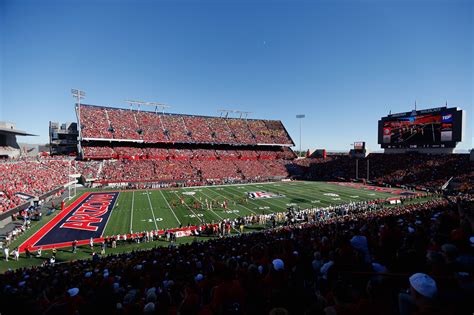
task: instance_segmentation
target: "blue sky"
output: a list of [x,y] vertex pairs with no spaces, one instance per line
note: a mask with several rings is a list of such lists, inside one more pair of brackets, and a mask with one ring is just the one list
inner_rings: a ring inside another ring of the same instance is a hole
[[86,103],[125,107],[124,99],[134,99],[163,102],[172,106],[170,112],[210,115],[216,115],[219,107],[250,111],[253,118],[281,119],[299,148],[299,127],[295,114],[306,114],[303,124],[303,147],[348,150],[354,141],[366,141],[372,150],[377,150],[377,120],[389,112],[402,112],[412,110],[416,99],[419,108],[447,105],[461,107],[468,112],[465,140],[459,148],[472,148],[473,138],[473,26],[474,6],[472,1],[444,0],[440,1],[132,1],[84,1],[0,0],[0,119],[15,122],[19,128],[41,136],[19,140],[36,143],[48,141],[48,121],[73,121],[75,117],[70,88],[81,88],[87,92]]

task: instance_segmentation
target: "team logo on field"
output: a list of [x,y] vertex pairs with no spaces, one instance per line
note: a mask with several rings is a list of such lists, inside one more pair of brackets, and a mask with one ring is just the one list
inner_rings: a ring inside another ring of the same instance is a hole
[[249,198],[254,199],[266,199],[271,198],[284,197],[284,195],[271,193],[269,192],[258,191],[256,192],[248,192],[247,194]]
[[92,194],[87,198],[85,202],[80,205],[60,226],[61,229],[73,229],[94,232],[98,231],[104,224],[108,217],[117,197],[115,193],[106,193],[102,194]]
[[27,246],[36,247],[43,246],[48,247],[52,247],[64,244],[69,244],[75,240],[81,241],[101,237],[111,213],[116,203],[119,193],[117,192],[94,192],[85,194],[66,209],[62,210],[59,214],[45,225],[37,232],[21,245],[22,249]]

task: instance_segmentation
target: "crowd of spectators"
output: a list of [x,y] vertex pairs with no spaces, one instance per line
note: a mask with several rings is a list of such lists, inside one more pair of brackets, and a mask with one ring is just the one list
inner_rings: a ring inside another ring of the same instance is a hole
[[[277,161],[280,157],[288,158],[284,150],[273,152],[269,151],[208,149],[184,149],[131,146],[83,146],[84,154],[90,160],[76,161],[62,157],[20,158],[12,160],[6,160],[0,163],[0,212],[14,208],[26,202],[27,198],[40,196],[71,181],[70,174],[81,174],[86,181],[96,179],[103,182],[131,181],[136,182],[142,181],[197,180],[205,183],[209,180],[240,179],[251,180],[266,179],[276,176],[289,176],[288,172],[281,167],[283,160]],[[283,163],[289,163],[289,159]]]
[[183,116],[184,121],[188,131],[194,142],[201,143],[212,143],[216,141],[212,136],[212,130],[207,122],[207,118],[202,117],[198,116]]
[[[84,152],[89,158],[94,157],[100,158],[111,157],[117,159],[109,161],[82,161],[75,163],[63,158],[48,157],[44,158],[7,160],[0,164],[0,212],[16,207],[24,202],[19,193],[35,196],[41,195],[68,182],[69,166],[76,167],[75,172],[83,175],[85,179],[97,179],[104,182],[127,181],[196,180],[205,183],[209,180],[266,180],[270,178],[280,178],[294,175],[304,179],[329,180],[341,178],[353,180],[356,176],[356,160],[346,155],[329,155],[325,158],[310,158],[294,160],[295,153],[288,148],[268,150],[241,149],[237,150],[225,149],[179,149],[120,145],[122,146],[84,146]],[[371,181],[394,185],[410,185],[438,189],[450,179],[456,190],[472,193],[474,189],[474,167],[467,154],[439,155],[406,154],[399,155],[370,154],[367,158],[358,160],[360,177],[365,177],[368,160],[370,167],[369,176]]]
[[148,147],[140,146],[112,145],[114,146],[83,146],[84,159],[107,159],[132,158],[137,157],[145,159],[164,158],[176,158],[199,159],[214,159],[218,158],[225,159],[242,159],[246,160],[253,159],[281,159],[290,160],[294,158],[295,154],[291,149],[287,148],[266,150],[242,149],[238,150],[224,149],[184,149]]
[[109,121],[110,125],[110,129],[113,134],[113,139],[121,139],[140,140],[139,128],[134,112],[129,110],[121,109],[113,109],[109,110],[105,110],[107,114]]
[[226,122],[235,138],[235,139],[238,143],[245,144],[256,144],[255,136],[252,134],[248,126],[247,120],[237,119],[227,119]]
[[184,123],[183,117],[180,115],[162,115],[161,118],[165,134],[170,142],[192,142],[192,138],[188,132]]
[[107,138],[109,139],[114,138],[110,129],[110,123],[107,117],[106,110],[98,107],[86,106],[81,106],[80,111],[80,117],[81,129],[82,137],[87,138]]
[[362,203],[321,211],[313,210],[303,222],[280,225],[262,232],[245,233],[232,237],[215,238],[204,242],[197,240],[187,245],[160,247],[150,250],[105,256],[93,255],[93,259],[8,272],[0,276],[0,311],[4,314],[219,314],[398,314],[402,315],[423,314],[472,314],[474,289],[473,198],[467,195],[456,200],[437,199],[432,201],[384,208]]
[[[164,159],[142,159],[136,160],[130,159],[108,160],[104,160],[102,170],[99,175],[99,181],[104,182],[120,182],[131,181],[135,182],[144,181],[167,181],[171,180],[176,181],[191,179],[199,180],[204,183],[209,180],[223,179],[246,180],[256,180],[260,179],[264,180],[276,177],[289,177],[289,172],[286,165],[292,162],[288,160],[267,159],[261,160],[256,159],[224,158],[217,158],[214,154],[212,158],[206,155],[201,155],[197,158],[191,150],[176,150],[172,153],[174,158]],[[205,154],[209,152],[200,151],[199,154]]]
[[189,161],[175,160],[130,160],[126,159],[122,160],[104,160],[99,180],[110,182],[125,182],[170,180],[175,180],[190,179],[195,177],[195,173],[190,164]]
[[39,158],[37,159],[19,160],[11,161],[7,160],[0,163],[0,213],[25,203],[27,199],[34,197],[40,196],[70,181],[69,174],[70,167],[73,167],[73,161],[60,159]]
[[254,120],[219,117],[190,116],[184,115],[155,113],[151,112],[114,108],[81,105],[80,114],[82,137],[87,138],[96,138],[142,140],[146,142],[172,142],[195,143],[258,144],[292,144],[291,139],[280,121]]
[[139,128],[142,137],[145,142],[164,142],[168,141],[168,137],[164,134],[164,128],[161,120],[161,116],[154,113],[140,111],[135,114]]
[[77,173],[82,175],[86,180],[90,179],[97,179],[99,176],[100,167],[102,162],[98,161],[76,161],[76,165],[75,165]]
[[359,166],[358,174],[360,178],[366,178],[367,170],[367,165],[369,165],[369,180],[378,182],[382,182],[393,185],[416,185],[436,189],[440,189],[451,177],[459,182],[461,191],[472,192],[474,187],[474,163],[469,160],[469,154],[430,155],[426,154],[383,154],[373,153],[364,158],[356,159],[349,156],[341,154],[337,155],[329,155],[325,158],[308,158],[296,160],[295,163],[299,168],[299,172],[304,178],[311,179],[328,179],[341,178],[352,179],[356,178],[356,162]]

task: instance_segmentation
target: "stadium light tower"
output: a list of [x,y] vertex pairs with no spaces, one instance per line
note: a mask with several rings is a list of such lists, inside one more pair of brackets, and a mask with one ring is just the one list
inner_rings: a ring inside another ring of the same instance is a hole
[[133,110],[133,106],[136,105],[137,107],[138,112],[140,108],[140,105],[145,104],[145,102],[136,100],[125,100],[125,102],[129,104],[130,108],[130,112],[131,111]]
[[233,111],[241,116],[238,117],[241,118],[244,116],[245,119],[247,119],[249,114],[253,113],[248,111],[243,111],[235,110],[237,111]]
[[171,108],[169,107],[171,106],[160,103],[154,102],[148,102],[133,100],[126,100],[124,101],[130,105],[130,110],[132,110],[134,104],[135,105],[137,106],[137,110],[140,111],[140,106],[150,106],[155,107],[155,113],[159,112],[158,111],[158,108],[160,108],[162,113],[164,114],[164,109],[167,108]]
[[157,113],[159,108],[160,108],[163,115],[166,108],[170,108],[170,106],[165,104],[154,102],[148,102],[144,105],[153,106],[155,107],[155,113]]
[[300,142],[299,140],[300,144],[300,153],[301,155],[302,145],[302,119],[306,117],[305,116],[304,114],[299,114],[295,116],[297,117],[295,118],[299,119],[300,123],[299,134],[300,132]]
[[80,138],[82,138],[81,127],[80,118],[81,120],[80,103],[81,99],[84,99],[86,94],[85,93],[83,90],[75,89],[71,89],[72,96],[76,98],[77,99],[78,117],[79,124],[78,125],[79,132]]
[[75,89],[71,89],[71,94],[72,92],[73,97],[77,99],[77,104],[80,111],[80,100],[85,98],[85,92],[81,90]]
[[226,115],[223,117],[228,118],[229,113],[233,113],[235,112],[234,110],[226,109],[220,109],[216,110],[220,113],[220,116],[221,118],[224,113]]

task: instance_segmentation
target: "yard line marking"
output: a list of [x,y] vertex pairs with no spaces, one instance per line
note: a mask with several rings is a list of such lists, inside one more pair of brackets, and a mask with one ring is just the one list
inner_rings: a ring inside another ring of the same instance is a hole
[[116,201],[108,217],[105,225],[103,230],[101,234],[101,237],[103,237],[103,235],[107,228],[108,223],[112,215],[113,211],[118,204],[118,199],[120,195],[120,191],[119,194],[117,196]]
[[148,192],[147,190],[147,195],[149,202],[151,211],[153,216],[153,220],[157,231],[158,230],[159,230],[157,225],[156,220],[154,213],[153,207],[149,196]]
[[132,199],[131,214],[130,228],[130,232],[134,231],[133,230],[133,218],[134,202],[134,190],[132,193]]
[[[185,203],[187,202],[182,203],[193,213],[195,217],[199,219],[202,224],[203,220]],[[176,192],[175,194],[176,194],[178,198],[179,200],[179,196]]]
[[[211,212],[222,220],[224,220],[224,218],[220,216],[220,215],[215,212],[213,211],[215,210],[210,209]],[[214,201],[216,199],[214,199],[210,197],[206,194],[204,192],[200,192],[204,195]],[[193,199],[194,197],[197,201],[201,202],[197,199],[197,197],[193,195]]]
[[181,222],[180,221],[173,210],[170,206],[167,200],[162,191],[163,190],[159,190],[168,207],[171,211],[176,219],[179,225],[180,224],[181,226]]
[[[256,215],[258,214],[249,208],[241,204],[239,205],[241,206],[254,214]],[[227,199],[227,197],[221,194],[216,191],[217,194]],[[233,193],[228,191],[228,190],[225,191],[235,196],[239,196],[237,194],[233,194]],[[209,188],[208,188],[209,190],[211,189]]]
[[[221,218],[222,221],[226,220],[218,214],[212,210],[209,210],[213,213],[220,218]],[[201,193],[208,197],[212,200],[216,200],[212,198],[206,194],[202,191]],[[232,229],[237,232],[238,232],[237,228],[236,230],[231,224]],[[197,199],[193,194],[193,196],[197,201]],[[227,220],[230,220],[230,218],[227,218]],[[207,189],[209,189],[208,187]],[[239,217],[238,215],[237,217]]]
[[[296,188],[286,187],[286,189],[282,188],[278,189],[273,188],[277,193],[281,194],[281,193],[285,194],[286,197],[288,194],[289,193],[293,195],[296,195],[301,198],[305,202],[298,202],[298,205],[312,205],[307,201],[311,201],[311,199],[307,199],[309,195],[305,194],[299,192],[303,190],[303,188]],[[307,192],[311,194],[311,191]]]

